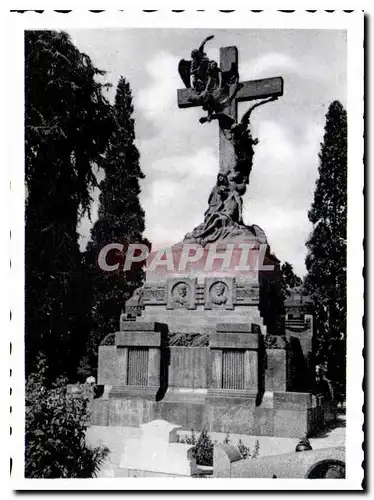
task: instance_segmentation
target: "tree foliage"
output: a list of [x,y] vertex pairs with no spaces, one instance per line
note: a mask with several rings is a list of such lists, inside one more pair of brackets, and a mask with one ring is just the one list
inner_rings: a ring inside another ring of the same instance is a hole
[[317,343],[316,362],[328,380],[332,382],[335,391],[344,395],[345,389],[346,321],[346,234],[347,212],[347,119],[346,112],[340,102],[334,100],[327,111],[324,137],[319,156],[319,175],[316,185],[314,200],[308,214],[310,220],[315,227],[307,243],[308,253],[306,260],[307,271],[306,287],[315,302],[316,310]]
[[[141,285],[143,277],[142,266],[134,267],[128,272],[123,272],[123,257],[129,243],[144,243],[142,236],[144,229],[144,212],[139,203],[140,186],[139,181],[144,178],[139,162],[139,153],[134,143],[135,136],[132,98],[130,86],[122,76],[118,83],[114,107],[115,128],[110,138],[110,143],[106,157],[102,164],[105,174],[105,178],[100,184],[100,202],[98,218],[91,232],[91,240],[88,245],[85,258],[90,271],[90,284],[92,291],[92,324],[87,349],[92,371],[96,371],[98,346],[105,335],[118,329],[119,317],[126,301],[135,289]],[[111,264],[120,263],[117,271],[105,272],[98,265],[98,255],[105,246],[112,243],[118,243],[124,245],[124,252],[120,255],[113,252],[109,253],[106,260]]]
[[90,398],[90,387],[82,387],[80,392],[72,394],[66,394],[66,380],[62,379],[51,385],[48,381],[45,359],[38,359],[37,371],[29,377],[26,386],[26,412],[25,425],[26,429],[25,442],[25,477],[30,478],[90,478],[96,475],[109,450],[104,447],[92,448],[86,445],[85,436],[89,421],[89,413],[88,406]]
[[25,249],[26,279],[26,367],[28,374],[33,370],[38,353],[45,352],[52,376],[63,373],[70,375],[74,372],[87,336],[88,283],[84,280],[78,243],[77,224],[81,216],[90,206],[90,189],[97,183],[92,171],[92,165],[101,166],[113,125],[111,107],[102,94],[103,86],[96,78],[104,73],[94,67],[89,57],[76,48],[66,33],[51,31],[27,31],[25,35],[25,175],[27,196],[26,205]]
[[291,289],[297,286],[302,286],[302,281],[294,272],[293,267],[289,262],[284,262],[281,266],[280,270],[281,274],[281,294],[284,300],[291,295]]

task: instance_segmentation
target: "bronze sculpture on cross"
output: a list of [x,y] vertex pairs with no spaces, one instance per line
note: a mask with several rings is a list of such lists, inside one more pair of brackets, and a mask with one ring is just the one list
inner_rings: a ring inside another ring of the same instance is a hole
[[[252,137],[250,126],[250,117],[254,109],[264,104],[274,101],[283,95],[283,79],[279,77],[239,82],[238,51],[236,47],[224,47],[220,49],[220,66],[214,61],[209,59],[204,51],[206,42],[213,39],[212,34],[201,43],[200,48],[191,52],[192,61],[181,60],[178,69],[186,88],[178,90],[178,108],[202,106],[207,115],[199,119],[200,123],[219,122],[219,175],[208,202],[209,207],[205,214],[203,223],[186,235],[185,241],[196,242],[204,244],[250,231],[250,227],[244,225],[242,217],[242,197],[245,193],[252,167],[254,151],[253,147],[258,141]],[[245,112],[240,122],[238,122],[238,102],[258,101]]]

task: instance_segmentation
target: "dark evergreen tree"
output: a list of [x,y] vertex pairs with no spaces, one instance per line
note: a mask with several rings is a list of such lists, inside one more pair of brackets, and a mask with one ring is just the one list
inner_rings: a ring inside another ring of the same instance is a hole
[[281,272],[281,293],[284,301],[286,299],[290,296],[290,290],[295,287],[302,285],[302,280],[295,274],[293,270],[293,266],[288,262],[284,262],[281,266],[280,270]]
[[329,383],[337,397],[344,397],[345,389],[346,341],[346,234],[347,212],[347,119],[346,112],[340,102],[334,101],[330,105],[326,118],[324,138],[319,156],[319,173],[312,205],[308,215],[314,226],[313,232],[307,244],[308,252],[306,263],[308,274],[306,280],[306,288],[315,300],[317,336],[316,363],[320,368],[320,373]]
[[[118,330],[119,317],[127,299],[131,296],[133,291],[142,284],[143,276],[142,266],[134,267],[128,272],[123,272],[123,256],[129,243],[145,243],[142,237],[144,229],[144,212],[139,203],[140,186],[139,181],[145,177],[139,165],[139,154],[134,142],[135,137],[131,88],[122,76],[117,87],[114,109],[116,128],[111,138],[110,145],[103,167],[105,172],[105,178],[100,184],[100,204],[98,218],[91,232],[91,240],[87,247],[86,257],[90,270],[92,294],[92,324],[90,336],[87,348],[87,355],[92,372],[96,371],[98,348],[100,342],[105,335]],[[110,263],[120,263],[117,271],[105,272],[98,265],[98,256],[101,249],[110,243],[118,243],[124,245],[124,252],[120,255],[113,252],[107,256]]]
[[26,296],[25,313],[26,369],[29,374],[34,369],[37,355],[44,352],[52,377],[63,373],[73,377],[78,361],[87,338],[87,287],[82,270],[78,241],[77,226],[79,219],[90,206],[90,188],[95,185],[96,179],[92,172],[92,164],[101,164],[113,123],[111,107],[102,94],[103,85],[97,82],[96,76],[105,74],[93,66],[90,58],[75,47],[66,33],[51,31],[27,31],[25,35],[25,172],[27,196],[26,204],[25,249]]

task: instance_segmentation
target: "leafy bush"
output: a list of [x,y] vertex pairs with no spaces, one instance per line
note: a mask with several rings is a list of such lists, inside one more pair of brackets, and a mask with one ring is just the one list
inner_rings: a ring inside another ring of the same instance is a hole
[[237,446],[241,455],[243,459],[251,458],[251,449],[243,443],[241,439],[238,440]]
[[230,442],[230,435],[228,431],[223,441],[223,444],[229,444]]
[[100,346],[110,346],[115,345],[115,333],[111,333],[107,335],[106,335],[102,341],[101,340]]
[[259,456],[260,448],[260,444],[258,438],[255,443],[255,446],[251,454],[251,458],[257,458]]
[[47,385],[45,374],[46,370],[45,362],[39,359],[37,372],[29,376],[26,386],[26,401],[25,474],[26,478],[90,478],[96,475],[109,450],[104,447],[91,448],[86,445],[85,438],[86,430],[89,424],[89,414],[88,403],[92,396],[92,387],[82,386],[80,391],[69,394],[66,393],[66,381],[62,379],[51,385]]
[[213,448],[214,446],[212,441],[208,434],[207,430],[203,429],[195,446],[193,450],[193,455],[196,460],[197,465],[213,466]]
[[196,445],[196,437],[193,429],[191,429],[191,436],[180,437],[178,434],[177,437],[176,442],[178,443],[182,443],[192,445]]
[[[181,437],[177,434],[176,442],[194,445],[193,451],[193,455],[198,465],[213,466],[213,453],[214,445],[206,429],[203,429],[197,441],[193,430],[191,430],[191,436]],[[256,441],[253,449],[243,443],[241,439],[239,439],[237,445],[240,453],[243,459],[257,458],[260,450],[260,444],[258,438]],[[230,444],[230,435],[228,432],[222,442],[224,444]]]
[[260,447],[259,440],[257,439],[254,446],[253,450],[248,446],[247,446],[243,443],[241,439],[239,439],[237,445],[238,449],[241,454],[243,459],[257,458],[259,454]]

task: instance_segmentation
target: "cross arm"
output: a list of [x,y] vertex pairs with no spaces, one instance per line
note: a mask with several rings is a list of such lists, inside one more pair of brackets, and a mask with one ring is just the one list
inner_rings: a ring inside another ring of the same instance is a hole
[[245,101],[257,99],[264,99],[270,97],[279,97],[283,95],[283,77],[274,77],[272,78],[268,78],[262,79],[243,82],[242,86],[236,95],[236,101],[240,102]]
[[[235,99],[237,102],[272,97],[278,97],[283,95],[283,77],[275,77],[273,78],[269,78],[249,81],[241,83],[241,88],[237,93]],[[198,93],[193,88],[178,89],[178,108],[188,108],[202,105],[202,101],[198,97]]]

